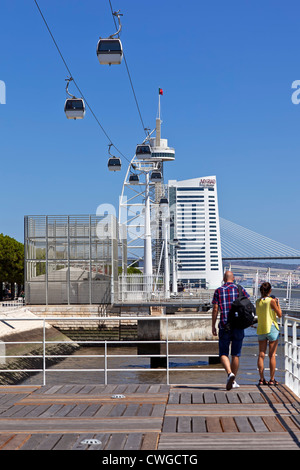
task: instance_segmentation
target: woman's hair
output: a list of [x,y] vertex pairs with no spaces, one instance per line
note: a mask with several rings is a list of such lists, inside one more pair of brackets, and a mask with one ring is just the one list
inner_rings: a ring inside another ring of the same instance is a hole
[[271,284],[269,282],[265,282],[261,284],[260,289],[261,295],[262,297],[266,297],[270,291],[271,289]]

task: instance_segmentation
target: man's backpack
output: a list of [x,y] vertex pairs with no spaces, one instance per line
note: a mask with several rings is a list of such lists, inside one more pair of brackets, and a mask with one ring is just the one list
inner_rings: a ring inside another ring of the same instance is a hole
[[255,317],[256,311],[255,307],[252,303],[249,298],[248,298],[243,294],[242,287],[238,284],[239,295],[232,304],[230,311],[228,315],[228,322],[231,328],[241,329],[245,329],[251,326],[255,321]]

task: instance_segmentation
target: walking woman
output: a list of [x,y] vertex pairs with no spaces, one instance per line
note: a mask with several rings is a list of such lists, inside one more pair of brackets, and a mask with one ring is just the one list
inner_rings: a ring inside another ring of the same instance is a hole
[[[278,344],[279,328],[276,317],[282,317],[282,311],[278,300],[270,296],[272,290],[270,282],[264,282],[260,287],[261,298],[256,301],[256,313],[258,320],[257,332],[259,344],[259,355],[257,363],[260,377],[259,385],[277,385],[278,383],[275,379],[276,357],[276,352]],[[266,381],[264,375],[264,360],[268,344],[269,342],[269,356],[270,378],[269,382]]]

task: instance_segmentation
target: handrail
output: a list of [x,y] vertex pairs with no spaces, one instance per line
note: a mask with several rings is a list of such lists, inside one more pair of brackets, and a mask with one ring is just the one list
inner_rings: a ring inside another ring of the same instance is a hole
[[[119,357],[133,357],[137,358],[146,357],[158,357],[166,359],[166,367],[162,367],[158,369],[147,369],[135,368],[134,371],[151,371],[166,372],[167,380],[168,385],[170,382],[170,371],[174,370],[179,371],[197,371],[224,372],[223,368],[206,367],[202,367],[198,369],[185,367],[186,368],[171,368],[169,358],[178,357],[218,357],[218,354],[187,354],[170,353],[169,348],[169,344],[180,343],[218,343],[218,340],[183,340],[185,339],[174,340],[170,338],[169,329],[169,322],[176,320],[193,320],[210,319],[210,314],[197,314],[193,315],[176,315],[168,316],[164,315],[156,316],[137,316],[127,315],[106,317],[100,316],[95,316],[83,317],[77,316],[63,317],[53,316],[28,318],[22,317],[5,316],[5,321],[38,321],[42,322],[42,336],[41,341],[18,341],[0,342],[1,345],[10,344],[37,344],[42,345],[42,353],[35,355],[8,356],[13,359],[19,357],[28,358],[42,358],[43,362],[42,369],[0,369],[0,373],[13,372],[42,372],[43,376],[43,385],[46,385],[46,374],[52,372],[104,372],[104,383],[108,384],[108,372],[131,371],[133,369],[123,368],[120,369],[108,367],[108,359]],[[54,341],[46,340],[46,324],[52,321],[85,321],[106,322],[119,321],[153,321],[161,320],[166,321],[166,335],[165,339],[151,340],[141,340],[141,339],[126,341],[111,340],[75,341]],[[292,389],[297,384],[296,388],[299,394],[299,350],[298,353],[298,358],[295,366],[295,352],[297,349],[297,338],[290,343],[288,339],[288,328],[290,323],[298,324],[300,320],[288,316],[284,316],[285,350],[285,355],[289,362],[286,366],[285,379],[287,385]],[[84,358],[89,357],[98,358],[104,358],[104,367],[95,369],[47,369],[46,364],[46,359],[55,357],[60,358]],[[46,354],[46,345],[63,344],[91,344],[104,346],[104,354],[98,355],[60,355]],[[122,355],[108,354],[108,347],[111,343],[116,346],[130,344],[166,344],[166,354],[142,354]],[[293,325],[293,331],[296,335],[296,327]],[[0,359],[7,356],[0,355]]]

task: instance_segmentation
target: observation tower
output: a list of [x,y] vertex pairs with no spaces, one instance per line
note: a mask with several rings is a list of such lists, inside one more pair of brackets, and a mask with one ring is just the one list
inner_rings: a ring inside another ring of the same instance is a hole
[[158,111],[155,128],[150,132],[142,143],[137,144],[135,153],[129,165],[124,180],[119,205],[119,220],[121,237],[126,237],[127,243],[127,253],[126,268],[137,265],[144,275],[149,276],[163,272],[167,263],[162,263],[163,237],[163,222],[166,218],[168,211],[167,186],[164,182],[164,163],[175,160],[175,149],[168,147],[168,139],[161,139],[161,106],[160,101],[163,91],[159,88]]

